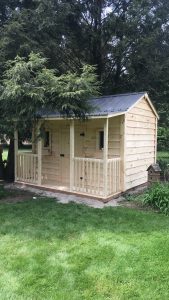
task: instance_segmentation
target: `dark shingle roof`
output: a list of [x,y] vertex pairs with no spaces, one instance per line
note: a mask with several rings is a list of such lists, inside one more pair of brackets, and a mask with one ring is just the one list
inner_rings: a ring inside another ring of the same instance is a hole
[[148,172],[151,168],[152,170],[153,168],[154,172],[161,172],[162,171],[159,165],[160,164],[155,163],[157,164],[154,164],[150,165],[148,169],[147,170]]
[[[145,95],[145,92],[140,92],[138,93],[133,93],[119,94],[115,95],[103,96],[96,98],[91,99],[89,103],[94,107],[94,110],[87,116],[106,116],[115,114],[120,113],[124,113],[128,111],[139,99]],[[60,113],[58,111],[46,112],[48,111],[44,111],[39,114],[43,117],[47,117],[54,118],[61,117]]]

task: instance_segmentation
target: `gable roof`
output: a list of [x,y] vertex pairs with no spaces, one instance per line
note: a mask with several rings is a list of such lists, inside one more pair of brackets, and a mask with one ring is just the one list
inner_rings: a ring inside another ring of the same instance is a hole
[[[149,103],[152,109],[156,115],[158,117],[157,113],[146,92],[140,92],[138,93],[133,93],[119,94],[99,97],[90,99],[89,102],[94,108],[94,110],[89,114],[86,115],[89,117],[110,117],[112,116],[124,114],[130,110],[141,98],[145,96]],[[61,118],[63,117],[58,111],[46,112],[48,111],[44,111],[40,113],[40,116],[44,118]]]
[[153,164],[148,167],[147,171],[151,170],[150,169],[154,170],[154,172],[161,172],[162,171],[159,165],[160,164],[155,163],[157,164]]

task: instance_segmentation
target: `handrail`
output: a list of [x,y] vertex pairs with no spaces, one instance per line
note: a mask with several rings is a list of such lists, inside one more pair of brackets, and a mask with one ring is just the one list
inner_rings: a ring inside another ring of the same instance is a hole
[[35,154],[31,152],[19,152],[19,150],[17,155],[20,156],[18,155],[27,156],[31,156],[38,157],[38,154]]

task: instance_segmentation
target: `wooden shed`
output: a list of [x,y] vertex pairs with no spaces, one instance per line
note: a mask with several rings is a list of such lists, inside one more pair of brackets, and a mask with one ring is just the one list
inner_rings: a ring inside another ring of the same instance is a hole
[[41,124],[44,128],[44,139],[38,139],[34,138],[37,133],[33,132],[33,138],[32,153],[23,153],[18,151],[18,135],[15,131],[15,181],[39,187],[48,190],[59,190],[72,193],[87,195],[103,199],[104,200],[147,182],[148,178],[147,173],[147,169],[151,164],[156,163],[157,135],[157,125],[158,115],[147,93],[135,93],[106,96],[92,99],[91,103],[95,108],[86,121],[74,119],[65,119],[56,111],[43,113],[41,117]]

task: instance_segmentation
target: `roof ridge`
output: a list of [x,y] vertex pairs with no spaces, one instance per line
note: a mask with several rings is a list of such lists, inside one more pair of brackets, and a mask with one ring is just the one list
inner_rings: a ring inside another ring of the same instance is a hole
[[145,92],[136,92],[128,93],[116,94],[108,95],[104,95],[97,97],[90,98],[92,99],[90,100],[105,98],[113,97],[126,96],[135,95],[148,93],[144,91]]

